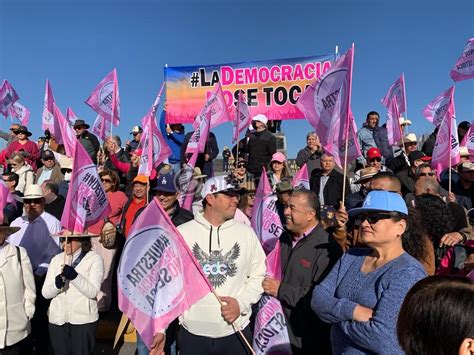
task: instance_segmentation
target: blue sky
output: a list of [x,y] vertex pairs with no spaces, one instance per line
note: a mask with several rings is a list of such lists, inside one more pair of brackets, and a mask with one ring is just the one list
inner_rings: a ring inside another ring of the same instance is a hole
[[[406,82],[408,117],[415,123],[410,129],[418,134],[431,132],[432,127],[421,115],[421,110],[429,101],[452,85],[449,72],[470,37],[474,36],[474,4],[472,0],[441,1],[437,0],[369,1],[334,0],[330,1],[271,0],[235,1],[222,0],[124,1],[52,1],[0,0],[0,79],[7,78],[19,93],[21,102],[31,110],[30,128],[36,137],[41,135],[41,117],[46,77],[50,79],[56,100],[63,112],[70,105],[77,115],[91,124],[97,115],[83,103],[95,85],[115,66],[118,72],[121,100],[121,126],[113,130],[125,140],[131,127],[139,122],[149,108],[163,80],[163,66],[228,63],[243,61],[308,56],[333,52],[337,44],[343,53],[355,41],[355,53],[352,107],[358,126],[362,124],[368,111],[379,111],[384,123],[387,110],[378,102],[395,79],[404,71]],[[457,83],[455,96],[457,119],[471,121],[474,117],[474,79]],[[303,120],[282,122],[287,137],[289,157],[294,157],[299,149],[305,146],[305,135],[312,128]],[[231,143],[231,123],[215,128],[220,148]],[[9,122],[1,119],[1,129],[8,129]]]

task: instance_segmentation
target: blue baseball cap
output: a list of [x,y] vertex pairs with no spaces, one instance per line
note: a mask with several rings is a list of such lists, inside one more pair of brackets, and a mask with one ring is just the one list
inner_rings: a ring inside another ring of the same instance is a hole
[[155,188],[152,190],[156,191],[160,191],[164,192],[175,193],[177,190],[175,184],[175,174],[171,173],[167,173],[167,174],[160,175],[157,179],[157,184]]
[[368,212],[398,212],[405,215],[408,215],[408,210],[405,202],[401,196],[397,193],[386,191],[371,191],[367,196],[364,201],[362,207],[358,208],[354,208],[348,211],[349,216],[355,216],[361,213]]

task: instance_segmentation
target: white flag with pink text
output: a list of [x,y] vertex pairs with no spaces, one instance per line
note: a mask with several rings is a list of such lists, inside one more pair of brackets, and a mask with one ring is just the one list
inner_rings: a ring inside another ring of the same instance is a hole
[[120,121],[120,105],[118,81],[116,69],[114,68],[111,72],[106,75],[94,89],[91,94],[85,102],[106,121],[113,123],[113,125],[118,126]]
[[[438,127],[448,113],[448,111],[451,107],[451,103],[453,100],[455,89],[454,85],[450,88],[443,92],[434,99],[423,109],[422,114],[424,117],[436,127]],[[452,114],[455,115],[454,111]],[[451,108],[454,109],[454,107]]]
[[474,78],[474,37],[469,39],[463,52],[456,62],[450,74],[451,78],[456,82],[469,79]]

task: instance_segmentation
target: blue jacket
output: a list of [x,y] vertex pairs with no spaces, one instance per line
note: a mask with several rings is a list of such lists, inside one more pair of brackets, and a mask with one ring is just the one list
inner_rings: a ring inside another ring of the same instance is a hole
[[365,122],[362,127],[357,133],[357,135],[362,156],[357,159],[361,163],[365,161],[365,158],[369,149],[373,147],[377,147],[377,146],[374,139],[374,129],[369,128]]
[[380,127],[376,127],[373,132],[373,136],[376,146],[381,152],[381,153],[385,160],[386,161],[392,158],[393,158],[393,149],[391,145],[389,144],[388,139],[386,124],[384,124],[384,125]]
[[180,163],[180,158],[181,150],[185,136],[184,132],[180,133],[174,132],[170,134],[167,134],[166,129],[166,125],[165,120],[166,116],[166,112],[162,111],[159,124],[160,126],[160,130],[162,134],[168,145],[172,151],[172,155],[169,158],[169,163],[173,164]]

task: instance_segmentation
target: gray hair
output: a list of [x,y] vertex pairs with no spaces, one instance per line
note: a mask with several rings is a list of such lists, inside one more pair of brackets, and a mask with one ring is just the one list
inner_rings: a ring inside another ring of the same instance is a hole
[[312,136],[316,137],[318,139],[319,137],[317,133],[315,132],[317,131],[313,131],[309,132],[306,136],[306,140],[307,140]]

